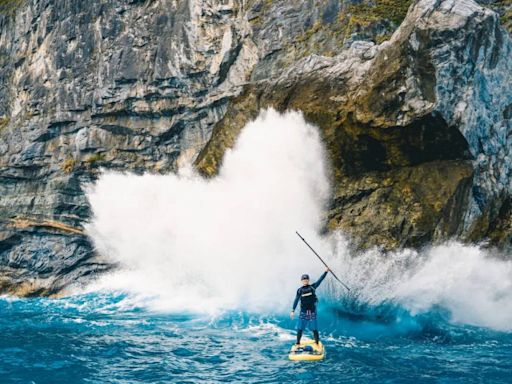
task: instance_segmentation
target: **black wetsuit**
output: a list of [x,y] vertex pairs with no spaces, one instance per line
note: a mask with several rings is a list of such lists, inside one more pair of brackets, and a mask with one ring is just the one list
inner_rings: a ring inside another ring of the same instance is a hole
[[292,310],[294,311],[298,304],[299,300],[301,301],[301,309],[298,321],[297,332],[297,344],[299,344],[304,330],[308,324],[313,327],[312,331],[313,331],[315,342],[319,343],[319,335],[316,320],[316,295],[315,291],[326,277],[327,272],[326,270],[317,281],[310,285],[303,286],[298,289],[293,305]]

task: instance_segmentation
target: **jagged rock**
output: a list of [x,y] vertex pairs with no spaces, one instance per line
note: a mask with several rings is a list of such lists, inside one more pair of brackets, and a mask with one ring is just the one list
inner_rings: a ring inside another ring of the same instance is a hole
[[[369,9],[374,2],[345,0],[289,1],[248,0],[198,1],[153,0],[122,2],[51,0],[22,1],[8,0],[0,7],[0,290],[22,295],[57,294],[70,284],[112,267],[94,249],[81,230],[91,214],[82,186],[95,180],[101,168],[143,172],[173,172],[183,163],[194,161],[205,174],[215,174],[225,149],[232,146],[242,126],[263,107],[296,108],[321,127],[333,166],[335,191],[327,226],[347,229],[364,246],[416,246],[453,235],[477,241],[487,236],[504,245],[510,240],[509,130],[510,126],[510,37],[498,27],[498,15],[469,1],[419,1],[391,41],[376,46],[396,29],[410,0],[386,0],[392,7]],[[503,16],[508,9],[494,1]],[[400,196],[407,192],[410,196],[401,204]],[[368,10],[373,18],[361,20]]]
[[[0,289],[25,294],[55,293],[79,277],[110,267],[97,255],[86,237],[73,231],[62,232],[63,225],[80,231],[91,213],[81,186],[95,179],[101,167],[140,172],[168,172],[176,169],[178,163],[194,157],[208,139],[211,128],[225,112],[228,97],[237,94],[240,84],[246,81],[257,58],[256,46],[247,36],[251,30],[241,8],[242,2],[191,2],[161,1],[115,2],[61,0],[57,2],[43,0],[12,4],[8,13],[0,14],[0,119],[0,229],[3,239],[0,243],[3,282]],[[32,223],[21,228],[14,224],[21,220]],[[50,221],[58,224],[52,226],[44,225]]]
[[[207,175],[215,173],[225,148],[233,144],[240,129],[261,108],[271,106],[281,110],[292,108],[302,110],[306,118],[321,126],[335,172],[335,189],[333,207],[329,215],[329,228],[340,228],[353,235],[359,245],[365,247],[378,245],[388,249],[400,246],[420,246],[433,241],[456,237],[463,240],[481,240],[491,235],[491,228],[501,228],[496,221],[503,222],[503,204],[509,199],[511,188],[509,157],[511,120],[506,117],[512,99],[511,62],[512,44],[509,36],[500,26],[497,14],[469,0],[421,0],[412,7],[403,23],[390,40],[378,46],[369,42],[354,42],[350,49],[334,57],[310,56],[298,62],[277,78],[246,87],[242,95],[234,99],[222,121],[215,127],[212,138],[198,158],[197,165]],[[502,244],[510,244],[510,233],[505,232],[493,238]]]

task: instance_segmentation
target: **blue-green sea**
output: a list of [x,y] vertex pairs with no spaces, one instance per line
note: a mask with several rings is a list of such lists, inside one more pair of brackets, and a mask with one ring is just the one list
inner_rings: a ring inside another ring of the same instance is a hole
[[414,316],[399,307],[387,304],[376,307],[324,302],[320,307],[321,334],[327,350],[327,358],[321,362],[291,362],[286,357],[294,336],[294,322],[283,314],[228,311],[212,315],[177,312],[153,311],[125,294],[103,293],[89,293],[60,299],[0,299],[0,382],[5,383],[217,383],[225,382],[254,383],[512,383],[512,334],[479,327],[451,324],[442,309]]

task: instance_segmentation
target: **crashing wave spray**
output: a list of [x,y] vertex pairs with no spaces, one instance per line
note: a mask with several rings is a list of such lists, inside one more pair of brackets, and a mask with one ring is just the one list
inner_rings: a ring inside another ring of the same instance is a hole
[[[347,253],[343,237],[339,233],[331,239],[335,255],[332,262],[342,271],[341,277],[353,288],[355,301],[374,308],[384,304],[398,305],[406,309],[413,315],[437,310],[448,311],[450,320],[455,323],[467,324],[486,327],[503,331],[512,331],[512,262],[494,257],[481,247],[464,245],[453,242],[433,247],[420,253],[413,250],[403,250],[385,254],[376,250],[369,251],[356,257],[352,257]],[[332,286],[334,297],[340,297],[343,291]]]
[[[439,307],[450,312],[452,321],[504,330],[512,330],[512,262],[490,258],[480,247],[447,244],[419,253],[410,249],[387,254],[374,250],[355,256],[349,254],[344,237],[338,233],[322,239],[317,234],[323,223],[324,208],[330,192],[323,150],[318,132],[313,126],[307,124],[299,113],[291,112],[281,115],[269,109],[244,128],[234,148],[226,153],[219,175],[210,181],[200,177],[190,168],[183,169],[176,175],[134,175],[105,173],[88,193],[94,214],[93,222],[87,229],[99,251],[121,266],[120,270],[102,279],[94,288],[117,289],[143,295],[144,304],[167,310],[194,310],[210,312],[230,308],[284,312],[288,310],[301,273],[309,272],[315,277],[322,273],[322,266],[294,234],[299,229],[351,290],[351,298],[367,306],[398,305],[414,314],[427,312]],[[322,287],[325,296],[328,289],[335,305],[347,292],[333,281]]]
[[290,112],[283,115],[269,109],[244,128],[234,148],[226,153],[220,173],[215,179],[207,180],[199,176],[190,168],[183,169],[176,175],[147,175],[141,176],[111,173],[104,174],[87,193],[94,212],[93,222],[87,229],[99,251],[120,264],[123,269],[103,279],[99,286],[130,291],[159,298],[153,302],[164,308],[199,310],[211,310],[236,307],[248,309],[288,307],[301,274],[308,271],[315,275],[323,270],[296,239],[295,228],[312,237],[322,225],[322,213],[330,191],[321,142],[317,129],[306,123],[300,113]]

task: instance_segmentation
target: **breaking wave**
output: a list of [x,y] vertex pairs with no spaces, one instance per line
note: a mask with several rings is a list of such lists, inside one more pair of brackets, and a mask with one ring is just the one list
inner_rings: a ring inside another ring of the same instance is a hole
[[279,113],[271,109],[261,113],[259,117],[244,128],[234,148],[226,153],[218,176],[209,180],[201,177],[189,166],[172,175],[136,175],[106,172],[87,192],[95,217],[87,229],[99,251],[121,267],[115,272],[103,277],[89,288],[128,292],[152,308],[168,311],[216,312],[237,309],[246,311],[284,314],[289,310],[300,275],[306,272],[318,277],[324,268],[294,234],[297,229],[329,260],[338,276],[352,288],[349,293],[331,277],[322,288],[326,305],[340,316],[367,319],[397,319],[403,311],[412,318],[428,312],[442,313],[449,322],[480,326],[507,331],[512,330],[512,262],[493,257],[480,247],[449,243],[420,252],[407,250],[386,254],[376,250],[356,255],[351,254],[342,233],[320,236],[326,204],[330,194],[327,163],[319,132],[297,112]]

